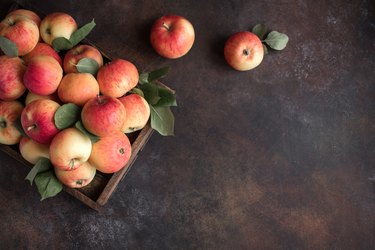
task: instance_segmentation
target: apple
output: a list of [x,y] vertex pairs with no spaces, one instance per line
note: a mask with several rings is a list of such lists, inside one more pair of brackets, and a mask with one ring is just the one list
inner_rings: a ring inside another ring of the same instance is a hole
[[43,18],[41,22],[39,27],[41,36],[43,41],[50,45],[52,45],[53,40],[59,37],[63,37],[69,39],[73,32],[77,30],[77,24],[73,17],[66,13],[60,12],[55,12],[49,14]]
[[89,45],[81,44],[83,45],[78,45],[67,51],[66,55],[65,53],[63,64],[63,68],[65,73],[77,73],[78,71],[76,66],[81,59],[85,58],[89,58],[97,62],[100,68],[103,64],[103,59],[102,55],[98,49],[90,45]]
[[34,49],[27,54],[22,57],[22,58],[27,65],[31,59],[32,58],[36,56],[41,55],[51,56],[57,60],[59,63],[61,67],[62,65],[62,60],[59,54],[48,44],[43,42],[39,42],[34,48]]
[[25,17],[32,21],[39,27],[41,21],[41,17],[40,19],[39,15],[32,11],[27,9],[16,9],[7,14],[6,18],[8,17],[17,15]]
[[93,75],[89,73],[67,73],[63,78],[58,88],[57,92],[60,100],[65,103],[73,103],[79,106],[83,106],[89,100],[99,95],[99,85],[97,81]]
[[126,110],[126,117],[125,122],[122,129],[122,132],[129,133],[142,129],[146,124],[149,119],[150,115],[150,108],[148,102],[141,96],[137,94],[130,94],[119,98],[119,99],[124,106]]
[[264,51],[262,43],[258,36],[251,32],[245,31],[241,31],[243,32],[238,32],[230,36],[227,40],[224,47],[224,55],[225,59],[230,66],[235,69],[239,71],[246,71],[255,68],[263,61]]
[[97,80],[99,84],[100,90],[103,95],[111,96],[116,98],[120,97],[124,95],[133,88],[137,85],[139,78],[139,74],[137,69],[135,65],[127,60],[121,59],[115,59],[112,61],[107,63],[101,67],[99,69],[97,73]]
[[54,122],[54,115],[56,111],[60,106],[57,102],[51,100],[45,99],[39,99],[33,101],[26,105],[22,112],[21,117],[21,123],[24,131],[29,137],[37,142],[42,144],[46,144],[50,143],[53,138],[59,131]]
[[24,84],[28,90],[36,94],[41,95],[49,95],[55,92],[57,89],[63,76],[63,72],[62,68],[58,62],[54,58],[50,56],[40,55],[41,56],[36,56],[30,59],[26,70],[24,74],[23,79]]
[[58,99],[57,92],[55,92],[49,95],[39,95],[32,92],[28,91],[25,98],[25,105],[27,105],[31,102],[38,99],[47,99],[52,100],[58,103],[62,102]]
[[99,141],[95,142],[92,147],[92,151],[90,156],[89,161],[97,170],[103,173],[113,173],[118,171],[124,167],[128,162],[131,156],[132,150],[130,142],[128,138],[124,133],[118,131],[109,135],[101,137]]
[[60,132],[55,135],[50,144],[49,149],[49,153],[51,162],[54,167],[66,171],[75,169],[79,167],[88,160],[91,153],[92,148],[92,144],[90,138],[74,127],[70,127],[60,131]]
[[15,125],[16,120],[21,116],[22,111],[24,107],[19,101],[0,101],[0,144],[12,145],[16,144],[20,141],[22,136],[20,132]]
[[36,164],[42,157],[50,159],[49,158],[49,145],[47,144],[43,144],[39,143],[28,137],[23,136],[25,137],[22,137],[19,143],[19,150],[22,157],[27,161],[32,164]]
[[18,57],[9,57],[4,55],[0,57],[0,99],[8,101],[15,100],[22,96],[26,89],[23,83],[23,77],[27,67],[23,64],[22,60]]
[[96,168],[92,166],[89,162],[84,162],[80,167],[69,171],[62,170],[55,167],[54,170],[56,176],[58,180],[66,186],[72,188],[80,188],[86,186],[91,183],[91,182],[94,178],[96,173]]
[[18,55],[22,56],[28,53],[35,47],[39,40],[40,35],[39,34],[39,29],[36,23],[28,18],[20,15],[12,15],[8,16],[0,22],[0,35],[14,42],[18,50]]
[[81,120],[84,127],[91,133],[100,137],[108,135],[114,132],[121,131],[126,118],[126,112],[125,108],[121,102],[116,98],[108,96],[102,95],[98,95],[97,97],[93,98],[86,102],[82,109],[81,114]]
[[166,58],[173,59],[179,58],[187,54],[192,47],[194,43],[195,38],[195,34],[193,26],[190,21],[183,17],[178,15],[166,15],[157,19],[153,24],[151,28],[150,35],[150,41],[152,46],[157,53],[162,56]]

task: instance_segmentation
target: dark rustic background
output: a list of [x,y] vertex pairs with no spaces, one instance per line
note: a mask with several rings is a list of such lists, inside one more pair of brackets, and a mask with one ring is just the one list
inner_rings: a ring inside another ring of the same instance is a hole
[[[172,70],[163,82],[177,91],[178,107],[173,109],[176,118],[175,137],[162,137],[155,132],[126,177],[99,214],[65,193],[41,202],[35,187],[31,187],[24,179],[29,170],[0,152],[0,249],[66,248],[85,249],[96,247],[103,249],[375,249],[375,205],[374,198],[375,184],[370,179],[375,177],[374,111],[375,47],[375,6],[372,0],[325,0],[207,1],[114,0],[72,1],[25,0],[19,2],[42,13],[58,11],[69,12],[81,26],[95,18],[97,25],[89,37],[97,46],[111,55],[133,61],[140,70],[150,70],[169,65]],[[264,23],[271,29],[288,34],[290,41],[286,49],[280,52],[271,51],[258,68],[247,72],[235,72],[223,60],[223,45],[228,36],[237,31],[248,30],[257,23]],[[148,40],[150,26],[157,17],[170,13],[182,15],[191,20],[196,32],[196,41],[191,51],[185,57],[175,60],[162,59],[152,50]],[[12,2],[1,0],[1,13],[4,17]]]

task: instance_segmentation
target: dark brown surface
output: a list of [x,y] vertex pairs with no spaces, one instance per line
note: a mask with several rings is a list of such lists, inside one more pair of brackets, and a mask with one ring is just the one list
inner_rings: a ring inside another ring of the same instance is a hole
[[[43,12],[62,11],[71,13],[81,25],[95,18],[97,25],[89,38],[102,49],[113,55],[131,60],[143,71],[170,64],[173,69],[163,82],[176,90],[179,107],[173,109],[176,119],[175,137],[162,137],[155,133],[139,156],[133,167],[101,212],[97,213],[65,193],[40,203],[36,189],[24,180],[27,170],[18,162],[1,153],[0,182],[0,248],[15,249],[43,247],[85,249],[94,247],[104,249],[375,249],[375,220],[374,183],[369,180],[375,176],[374,114],[375,44],[374,2],[370,0],[294,1],[118,1],[40,1],[21,1]],[[247,29],[262,21],[272,29],[287,33],[291,40],[285,51],[269,53],[258,68],[248,72],[237,72],[229,68],[223,58],[223,46],[226,38],[234,32]],[[168,60],[158,57],[151,48],[148,41],[149,27],[154,19],[169,12],[186,16],[194,25],[197,39],[190,53],[179,60]],[[6,0],[1,2],[0,14],[4,15],[11,2]]]

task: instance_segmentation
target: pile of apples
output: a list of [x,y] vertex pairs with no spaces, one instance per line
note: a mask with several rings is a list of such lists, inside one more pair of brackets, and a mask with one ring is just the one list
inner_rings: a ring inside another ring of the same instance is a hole
[[[88,185],[93,179],[97,171],[104,173],[114,173],[123,168],[131,156],[131,144],[126,134],[142,129],[150,118],[150,107],[145,98],[131,91],[139,82],[139,74],[135,65],[129,61],[118,58],[104,64],[101,52],[93,46],[85,44],[79,44],[63,53],[57,53],[52,46],[54,39],[63,37],[69,39],[73,32],[77,30],[77,23],[69,14],[58,12],[49,14],[42,19],[34,12],[26,9],[18,9],[9,13],[0,24],[0,35],[16,45],[18,52],[16,56],[0,55],[0,143],[7,145],[19,145],[19,151],[23,158],[32,164],[36,164],[41,158],[48,158],[53,166],[56,177],[66,186],[76,188]],[[95,74],[80,71],[77,67],[81,59],[87,59],[99,66]],[[69,108],[73,108],[79,116],[73,124],[55,121],[57,113],[69,119]],[[88,134],[96,136],[100,140],[93,140]],[[88,132],[84,133],[82,128]]]

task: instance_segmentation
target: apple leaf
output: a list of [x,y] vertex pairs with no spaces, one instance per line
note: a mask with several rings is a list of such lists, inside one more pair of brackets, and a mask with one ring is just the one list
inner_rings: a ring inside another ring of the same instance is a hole
[[41,157],[38,161],[29,172],[25,179],[25,180],[29,180],[31,185],[32,185],[34,180],[38,173],[41,173],[46,171],[51,168],[51,164],[49,159],[44,157]]
[[53,197],[62,191],[63,187],[62,183],[58,180],[54,173],[53,168],[50,168],[50,169],[41,173],[37,174],[34,180],[40,195],[41,195],[41,201],[47,198]]
[[140,96],[144,97],[144,94],[142,90],[136,87],[132,89],[128,92],[130,93],[137,94]]
[[2,36],[0,36],[0,47],[4,54],[10,57],[14,57],[18,56],[18,49],[15,43],[12,41]]
[[89,137],[92,142],[93,143],[94,143],[100,140],[100,137],[97,136],[89,132],[83,125],[81,121],[77,121],[74,126],[87,136]]
[[151,82],[155,81],[164,77],[169,73],[170,67],[165,67],[149,72],[145,72],[140,74],[140,80],[139,80],[141,84],[147,83],[151,83]]
[[70,40],[69,40],[64,37],[57,37],[59,38],[55,38],[52,42],[52,47],[53,47],[55,51],[59,52],[63,50],[68,50],[72,48],[73,46],[73,45]]
[[289,39],[287,35],[276,31],[273,31],[269,33],[264,41],[273,49],[278,50],[283,50],[286,46],[289,40]]
[[264,36],[267,32],[267,27],[263,24],[256,24],[252,29],[252,33],[256,34],[261,40],[262,40]]
[[56,111],[54,115],[54,121],[57,128],[61,130],[62,129],[67,128],[71,126],[77,122],[80,118],[81,110],[81,108],[75,104],[71,103],[67,103],[59,107]]
[[73,32],[69,40],[73,45],[74,46],[76,45],[84,39],[91,31],[96,25],[95,20],[94,22],[94,18],[91,22],[86,24],[80,28]]
[[155,107],[151,105],[150,104],[151,118],[151,127],[157,131],[162,135],[165,136],[169,136],[174,135],[174,117],[172,111],[171,113],[170,107]]
[[91,58],[86,57],[79,60],[76,66],[78,72],[83,73],[89,73],[93,75],[97,75],[96,74],[99,68],[99,64],[94,60]]
[[173,106],[177,106],[176,98],[175,94],[171,90],[167,88],[162,86],[158,86],[158,95],[160,98],[156,104],[153,106],[158,107],[164,107]]
[[154,105],[160,100],[158,86],[154,83],[150,83],[148,82],[141,85],[140,84],[140,89],[141,89],[144,95],[144,97],[149,104]]

